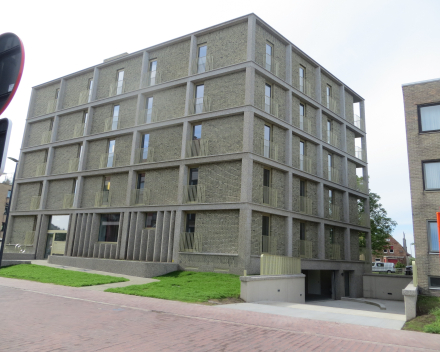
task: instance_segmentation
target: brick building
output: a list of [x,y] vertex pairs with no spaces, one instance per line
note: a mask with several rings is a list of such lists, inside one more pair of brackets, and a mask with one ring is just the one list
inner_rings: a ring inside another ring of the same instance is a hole
[[362,274],[371,270],[371,253],[359,247],[359,236],[365,236],[370,248],[369,214],[360,212],[359,203],[363,202],[368,210],[368,196],[364,99],[255,15],[251,14],[130,54],[123,54],[106,60],[102,63],[33,88],[18,169],[17,189],[12,200],[12,224],[8,230],[7,249],[13,258],[14,243],[22,243],[28,257],[45,258],[54,249],[65,257],[52,257],[48,260],[80,266],[101,265],[103,259],[118,259],[105,261],[109,271],[117,265],[145,270],[142,275],[164,273],[177,268],[236,273],[258,273],[261,253],[303,257],[302,268],[309,278],[309,294],[325,292],[337,299],[345,288],[353,296],[362,296]]
[[387,240],[389,242],[388,247],[383,249],[383,254],[379,255],[373,255],[373,261],[393,263],[395,264],[399,262],[405,265],[405,266],[410,264],[407,264],[407,258],[411,257],[405,248],[405,237],[404,240],[404,245],[401,245],[394,237],[390,236]]
[[440,91],[440,79],[411,83],[402,85],[404,101],[408,156],[411,192],[412,211],[415,246],[415,254],[417,266],[419,288],[423,294],[435,295],[440,296],[440,271],[439,248],[436,217],[440,204]]
[[[1,218],[1,222],[4,223],[6,219],[6,213],[8,206],[9,208],[10,200],[10,192],[12,185],[8,178],[6,182],[4,181],[0,183],[0,210],[2,213]],[[0,231],[0,238],[3,238],[3,231]]]

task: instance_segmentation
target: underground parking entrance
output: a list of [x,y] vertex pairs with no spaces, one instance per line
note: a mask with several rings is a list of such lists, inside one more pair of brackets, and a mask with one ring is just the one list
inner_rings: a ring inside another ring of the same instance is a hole
[[305,276],[305,301],[311,301],[324,300],[335,299],[334,289],[335,271],[329,270],[302,270],[302,272]]

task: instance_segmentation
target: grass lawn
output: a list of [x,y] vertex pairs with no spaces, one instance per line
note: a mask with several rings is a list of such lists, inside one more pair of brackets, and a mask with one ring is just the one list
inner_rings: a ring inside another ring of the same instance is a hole
[[440,297],[424,296],[419,295],[417,302],[417,317],[409,321],[404,325],[403,330],[410,330],[422,332],[433,333],[440,334]]
[[34,281],[45,283],[49,283],[66,286],[79,287],[105,284],[128,281],[126,278],[80,272],[43,266],[30,264],[21,264],[3,268],[0,269],[0,277],[19,279]]
[[205,302],[212,299],[234,298],[238,298],[240,294],[240,281],[238,275],[203,272],[178,271],[154,278],[161,281],[142,285],[134,285],[121,288],[115,288],[107,289],[106,292],[110,292],[149,297],[187,302]]

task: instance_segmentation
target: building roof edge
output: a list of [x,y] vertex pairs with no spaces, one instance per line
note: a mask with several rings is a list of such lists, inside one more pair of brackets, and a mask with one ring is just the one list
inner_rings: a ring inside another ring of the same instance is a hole
[[427,83],[429,82],[440,81],[440,78],[434,78],[436,79],[431,79],[427,80],[419,81],[408,83],[406,83],[402,84],[402,87],[412,85]]

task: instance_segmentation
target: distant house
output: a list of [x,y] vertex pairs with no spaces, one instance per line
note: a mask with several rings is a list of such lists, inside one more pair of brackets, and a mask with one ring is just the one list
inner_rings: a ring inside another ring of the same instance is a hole
[[407,258],[412,257],[399,242],[394,238],[391,235],[390,238],[386,240],[389,241],[389,247],[383,250],[383,255],[375,256],[373,252],[372,259],[373,261],[382,262],[395,263],[400,262],[407,265]]

